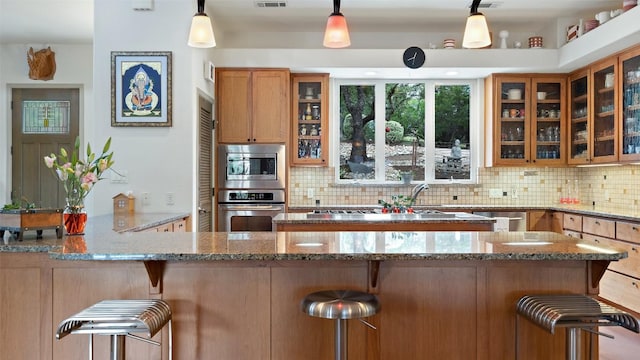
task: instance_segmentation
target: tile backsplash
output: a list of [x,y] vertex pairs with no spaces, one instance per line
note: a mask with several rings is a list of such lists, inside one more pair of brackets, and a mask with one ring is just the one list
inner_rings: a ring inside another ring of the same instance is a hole
[[[623,165],[625,166],[570,168],[520,168],[504,167],[480,168],[478,172],[478,184],[433,184],[418,197],[418,205],[458,204],[463,205],[503,205],[548,206],[557,205],[562,197],[578,197],[583,204],[590,204],[594,202],[600,207],[621,210],[629,209],[637,212],[640,202],[640,165]],[[382,185],[334,184],[335,168],[315,168],[295,167],[290,169],[289,206],[314,206],[317,200],[323,205],[375,205],[379,199],[390,200],[391,196],[397,194],[410,194],[413,186],[405,185],[386,186]],[[490,197],[490,189],[494,193],[500,197]]]

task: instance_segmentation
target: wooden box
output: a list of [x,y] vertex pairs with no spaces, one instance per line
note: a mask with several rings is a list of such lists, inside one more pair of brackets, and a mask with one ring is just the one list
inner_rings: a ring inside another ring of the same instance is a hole
[[8,230],[12,233],[13,237],[19,241],[22,241],[24,231],[36,230],[38,239],[42,238],[42,231],[45,229],[55,229],[57,238],[61,238],[63,230],[63,209],[30,209],[26,210],[0,210],[0,239],[4,238],[4,232]]

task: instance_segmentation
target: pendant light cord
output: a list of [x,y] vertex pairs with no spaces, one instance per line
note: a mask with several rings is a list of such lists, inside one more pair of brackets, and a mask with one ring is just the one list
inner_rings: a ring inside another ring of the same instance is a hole
[[478,8],[481,1],[482,0],[473,0],[470,11],[471,15],[475,15],[480,13],[478,13]]
[[333,3],[333,13],[330,15],[343,15],[340,12],[340,0],[334,0]]
[[197,3],[197,8],[198,14],[203,14],[204,12],[205,0],[198,0]]

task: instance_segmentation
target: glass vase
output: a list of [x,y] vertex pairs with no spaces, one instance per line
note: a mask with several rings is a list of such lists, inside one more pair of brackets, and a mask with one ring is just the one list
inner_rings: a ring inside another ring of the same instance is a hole
[[67,235],[80,235],[84,234],[84,231],[87,220],[87,214],[84,206],[83,199],[79,199],[71,197],[67,197],[67,204],[63,212],[63,222],[65,229]]

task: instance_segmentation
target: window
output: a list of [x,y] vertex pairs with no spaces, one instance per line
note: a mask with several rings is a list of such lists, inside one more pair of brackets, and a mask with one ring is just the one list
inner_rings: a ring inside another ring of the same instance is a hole
[[456,181],[465,182],[475,182],[478,153],[477,136],[480,120],[476,80],[458,81],[436,81],[336,80],[333,100],[334,143],[338,146],[334,159],[336,164],[336,177],[338,182],[393,183],[427,182],[432,183]]

